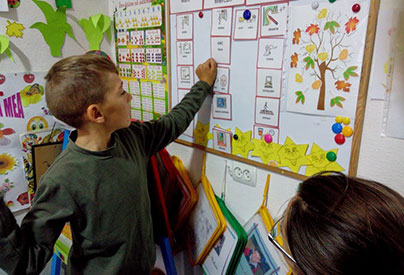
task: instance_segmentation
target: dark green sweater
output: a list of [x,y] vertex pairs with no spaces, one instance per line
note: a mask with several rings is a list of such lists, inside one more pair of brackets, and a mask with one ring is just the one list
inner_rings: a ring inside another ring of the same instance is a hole
[[69,145],[59,156],[41,179],[32,207],[23,220],[20,228],[16,223],[15,218],[0,198],[0,267],[10,274],[36,274],[40,272],[52,256],[54,244],[66,222],[70,222],[73,235],[73,244],[68,262],[68,274],[149,274],[155,261],[155,247],[153,237],[146,171],[149,158],[183,133],[202,104],[210,89],[206,82],[198,82],[177,106],[167,115],[158,120],[143,123],[134,122],[127,128],[112,133],[112,146],[104,151],[89,151],[75,145],[76,132],[71,133]]

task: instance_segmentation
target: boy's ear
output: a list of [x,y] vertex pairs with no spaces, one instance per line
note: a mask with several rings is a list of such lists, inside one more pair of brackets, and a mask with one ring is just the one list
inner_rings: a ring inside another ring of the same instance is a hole
[[98,105],[99,104],[92,104],[87,107],[86,114],[88,120],[95,123],[103,123],[105,120],[103,115]]

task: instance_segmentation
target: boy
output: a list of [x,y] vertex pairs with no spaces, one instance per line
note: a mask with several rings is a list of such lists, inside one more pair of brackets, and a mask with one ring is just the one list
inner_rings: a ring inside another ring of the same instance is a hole
[[149,158],[174,140],[186,129],[211,89],[216,76],[216,63],[212,58],[197,67],[196,72],[200,80],[176,107],[167,115],[158,120],[143,123],[130,121],[130,107],[131,95],[123,90],[115,65],[106,58],[95,55],[83,55],[65,58],[53,65],[46,77],[46,99],[48,107],[54,116],[77,129],[71,135],[67,148],[58,157],[41,180],[31,209],[19,228],[12,214],[1,199],[0,208],[0,267],[7,272],[14,274],[36,274],[40,272],[53,254],[53,246],[66,222],[70,222],[73,236],[73,242],[68,261],[68,274],[149,274],[155,261],[155,251],[150,210],[150,200],[148,195],[146,171]]

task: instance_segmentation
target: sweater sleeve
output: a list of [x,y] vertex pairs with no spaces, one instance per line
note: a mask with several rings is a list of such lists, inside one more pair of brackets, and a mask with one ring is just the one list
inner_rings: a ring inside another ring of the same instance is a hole
[[137,132],[141,132],[141,142],[143,145],[147,156],[151,156],[162,149],[182,134],[187,128],[202,105],[206,97],[211,90],[209,84],[203,81],[199,81],[191,88],[190,92],[186,94],[182,101],[173,108],[170,113],[157,120],[153,120],[149,122],[135,122],[130,126],[134,131],[137,127]]
[[53,247],[65,224],[74,213],[71,204],[72,200],[69,193],[65,190],[63,186],[51,183],[46,183],[41,181],[38,188],[34,203],[31,209],[24,218],[20,228],[13,215],[1,197],[0,202],[0,245],[1,249],[0,258],[0,267],[9,274],[39,274],[53,255]]

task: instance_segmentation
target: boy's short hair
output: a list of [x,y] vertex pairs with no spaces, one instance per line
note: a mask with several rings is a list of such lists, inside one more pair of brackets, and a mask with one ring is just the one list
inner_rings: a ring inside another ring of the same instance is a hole
[[114,63],[107,58],[97,55],[78,55],[65,58],[59,61],[53,65],[45,77],[46,81],[46,99],[47,105],[50,111],[55,117],[69,125],[76,128],[80,128],[83,123],[83,115],[89,105],[103,102],[105,94],[109,89],[109,78],[106,73],[118,73],[117,69]]

